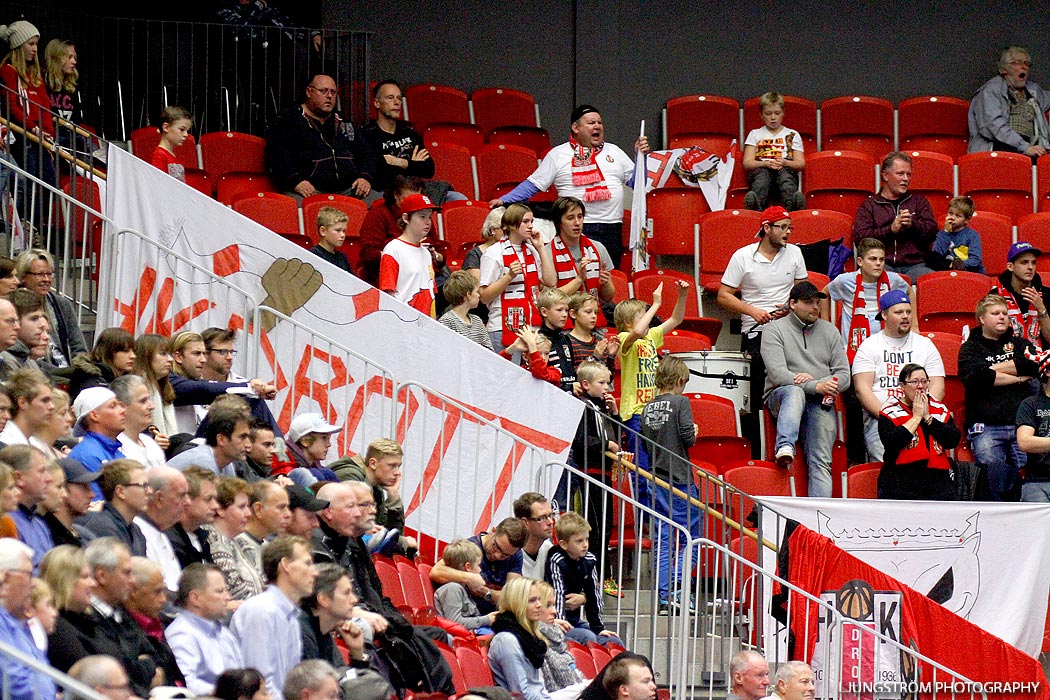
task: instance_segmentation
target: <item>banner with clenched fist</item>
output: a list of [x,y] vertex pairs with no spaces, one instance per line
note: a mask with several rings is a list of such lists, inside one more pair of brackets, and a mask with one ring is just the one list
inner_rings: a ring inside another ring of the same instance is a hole
[[[410,525],[442,539],[473,534],[510,513],[510,502],[522,492],[535,489],[537,475],[548,459],[564,459],[582,413],[581,402],[315,255],[123,151],[110,148],[106,211],[117,227],[106,231],[100,293],[100,327],[120,325],[136,335],[149,332],[167,335],[214,326],[238,329],[235,373],[270,381],[279,389],[270,409],[285,430],[296,414],[319,411],[330,422],[343,426],[329,458],[363,452],[370,442],[383,436],[403,442],[406,466],[400,490]],[[314,222],[305,221],[305,233],[316,240]]]

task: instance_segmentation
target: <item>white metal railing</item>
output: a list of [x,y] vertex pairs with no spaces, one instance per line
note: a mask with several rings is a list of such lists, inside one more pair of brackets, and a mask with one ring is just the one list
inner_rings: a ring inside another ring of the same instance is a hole
[[11,683],[9,681],[9,664],[15,664],[28,668],[34,673],[46,676],[56,685],[60,692],[60,696],[66,700],[81,698],[85,700],[107,700],[106,696],[48,665],[23,653],[5,642],[0,642],[0,656],[5,657],[0,665],[0,699],[5,700],[10,700]]

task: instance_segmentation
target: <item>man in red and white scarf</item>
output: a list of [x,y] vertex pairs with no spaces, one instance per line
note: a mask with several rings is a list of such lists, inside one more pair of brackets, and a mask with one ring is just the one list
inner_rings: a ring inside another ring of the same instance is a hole
[[[583,234],[586,205],[574,197],[559,197],[552,205],[551,214],[557,233],[549,244],[557,278],[557,288],[569,296],[581,291],[590,293],[602,302],[611,302],[615,293],[615,288],[611,278],[612,261],[604,245],[589,238]],[[600,308],[597,328],[604,328],[607,324]],[[567,325],[567,330],[573,326]]]
[[[618,147],[605,141],[604,125],[599,111],[591,105],[580,105],[572,112],[569,141],[552,148],[543,159],[536,171],[506,195],[489,203],[493,208],[511,203],[525,201],[554,185],[559,196],[576,198],[584,202],[587,208],[583,232],[587,237],[605,245],[615,266],[619,266],[623,252],[622,239],[624,200],[624,185],[633,186],[634,160]],[[642,153],[650,152],[647,137],[641,136],[635,142],[635,150]]]
[[1039,350],[1050,349],[1050,314],[1048,310],[1050,302],[1050,293],[1043,284],[1036,268],[1041,251],[1029,242],[1019,241],[1011,246],[1008,252],[1007,270],[1000,274],[991,292],[1006,299],[1009,319],[1015,335],[1024,337]]

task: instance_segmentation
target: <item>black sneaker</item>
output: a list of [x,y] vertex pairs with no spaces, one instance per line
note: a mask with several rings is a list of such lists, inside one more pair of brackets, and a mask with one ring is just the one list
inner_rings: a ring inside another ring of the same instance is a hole
[[669,613],[669,602],[665,599],[660,599],[659,601],[657,614],[661,616],[667,616]]

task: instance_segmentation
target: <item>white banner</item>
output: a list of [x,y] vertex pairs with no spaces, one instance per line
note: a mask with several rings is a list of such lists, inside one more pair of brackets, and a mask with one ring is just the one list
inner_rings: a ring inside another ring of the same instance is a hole
[[1035,658],[1039,655],[1042,644],[1050,583],[1050,506],[1044,504],[963,502],[931,502],[761,497],[760,501],[781,516],[794,520],[833,540],[837,546]]
[[[416,388],[398,393],[396,405],[391,401],[392,389],[375,366],[361,362],[284,321],[253,328],[251,312],[256,304],[277,308],[295,321],[385,367],[399,386],[412,380],[493,420],[506,431],[547,451],[548,458],[564,458],[584,408],[578,400],[418,312],[123,151],[110,148],[106,214],[122,229],[133,229],[219,275],[251,296],[247,303],[231,291],[131,235],[121,236],[117,259],[103,261],[115,277],[112,300],[100,299],[100,307],[114,310],[109,322],[133,332],[175,333],[215,325],[247,330],[238,345],[256,344],[279,391],[270,408],[286,430],[292,415],[317,410],[346,428],[332,454],[360,451],[376,437],[397,437],[406,449],[402,494],[411,523],[437,523],[440,530],[427,532],[442,539],[470,535],[509,514],[511,501],[522,492],[533,489],[539,461],[462,413],[443,411],[436,397]],[[392,421],[368,420],[379,414],[397,416],[397,435],[389,434]]]

